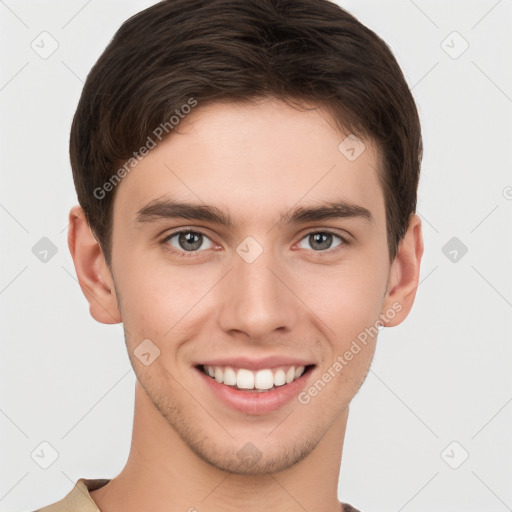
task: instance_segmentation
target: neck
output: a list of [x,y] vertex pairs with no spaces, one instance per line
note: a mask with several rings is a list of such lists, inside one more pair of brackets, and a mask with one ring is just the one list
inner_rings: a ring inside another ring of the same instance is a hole
[[266,510],[278,512],[289,512],[301,509],[322,512],[339,512],[340,506],[337,496],[338,481],[348,410],[344,411],[343,417],[337,419],[312,452],[299,462],[286,470],[270,474],[252,475],[230,473],[215,467],[201,458],[186,444],[155,407],[138,382],[136,383],[134,421],[130,454],[124,469],[104,487],[90,493],[101,512],[112,512],[116,510],[131,512],[148,509],[154,512],[188,511],[229,512],[242,509],[247,512]]

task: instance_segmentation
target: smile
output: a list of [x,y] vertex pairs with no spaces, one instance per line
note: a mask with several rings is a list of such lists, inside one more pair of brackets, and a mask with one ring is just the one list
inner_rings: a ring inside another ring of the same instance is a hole
[[195,365],[196,370],[208,393],[217,400],[230,408],[242,413],[252,415],[264,415],[280,409],[286,405],[291,406],[296,400],[298,395],[306,386],[314,374],[315,364],[309,364],[305,361],[292,361],[281,358],[269,358],[265,360],[256,361],[238,357],[236,364],[234,360],[219,360]]

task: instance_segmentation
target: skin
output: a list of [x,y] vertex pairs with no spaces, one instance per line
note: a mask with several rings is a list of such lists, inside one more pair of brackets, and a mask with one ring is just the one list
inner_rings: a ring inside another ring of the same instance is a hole
[[[112,267],[108,266],[79,206],[70,210],[69,245],[80,284],[95,319],[106,324],[123,322],[127,347],[136,377],[134,424],[130,456],[122,472],[106,486],[90,493],[102,512],[193,510],[208,512],[244,510],[332,512],[340,509],[337,492],[342,449],[350,402],[365,379],[374,355],[376,336],[305,406],[294,399],[271,413],[256,415],[239,412],[218,401],[192,366],[201,360],[242,355],[252,358],[274,355],[302,357],[315,362],[307,386],[321,377],[361,332],[381,318],[386,328],[401,323],[410,312],[417,288],[423,247],[420,218],[413,214],[395,260],[388,260],[384,195],[377,176],[379,154],[371,141],[365,140],[366,150],[353,162],[337,149],[344,136],[323,108],[301,111],[273,98],[256,103],[199,105],[179,126],[179,130],[159,144],[118,185],[114,202]],[[172,197],[181,201],[213,205],[230,214],[234,224],[231,228],[205,221],[174,219],[136,222],[137,212],[153,199]],[[277,223],[281,214],[295,208],[342,200],[368,209],[373,221],[358,217],[329,219],[292,225]],[[184,252],[190,245],[179,245],[179,238],[163,241],[178,228],[190,228],[207,236],[191,258],[177,256],[168,249]],[[248,235],[254,238],[264,250],[254,262],[248,264],[235,250]],[[160,355],[147,367],[134,354],[134,350],[147,337],[160,349]],[[327,231],[335,234],[323,252],[308,235]],[[241,459],[236,453],[250,442],[260,456],[258,462]],[[394,303],[401,309],[390,318]]]

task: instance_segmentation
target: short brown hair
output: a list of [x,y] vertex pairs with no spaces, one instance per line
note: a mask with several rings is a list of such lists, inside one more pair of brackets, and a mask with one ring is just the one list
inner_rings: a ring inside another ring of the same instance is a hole
[[379,172],[385,198],[389,255],[392,261],[407,228],[410,216],[416,210],[416,198],[422,154],[422,137],[416,105],[398,63],[384,41],[345,10],[328,0],[164,0],[128,19],[120,28],[88,75],[72,124],[70,140],[70,155],[74,181],[79,202],[110,266],[111,262],[112,212],[115,190],[98,198],[98,192],[146,141],[155,128],[169,122],[174,113],[193,98],[199,106],[218,101],[242,102],[273,96],[288,102],[306,101],[327,108],[340,128],[376,143],[381,161]]

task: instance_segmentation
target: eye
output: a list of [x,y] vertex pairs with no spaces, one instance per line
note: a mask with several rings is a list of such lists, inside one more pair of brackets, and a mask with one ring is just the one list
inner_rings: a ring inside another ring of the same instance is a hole
[[[170,251],[181,256],[191,256],[194,254],[185,254],[190,253],[200,252],[199,248],[207,249],[213,247],[213,244],[209,238],[201,232],[189,230],[182,230],[173,233],[166,237],[162,242],[177,250],[172,250]],[[210,245],[206,247],[202,247],[205,241],[209,241]]]
[[338,247],[349,243],[341,236],[336,234],[329,231],[314,231],[316,232],[311,232],[304,237],[298,245],[302,248],[308,248],[300,245],[303,240],[305,240],[309,243],[311,248],[315,251],[319,252],[326,251],[332,248],[333,238],[336,238],[340,240],[339,244],[334,247]]

